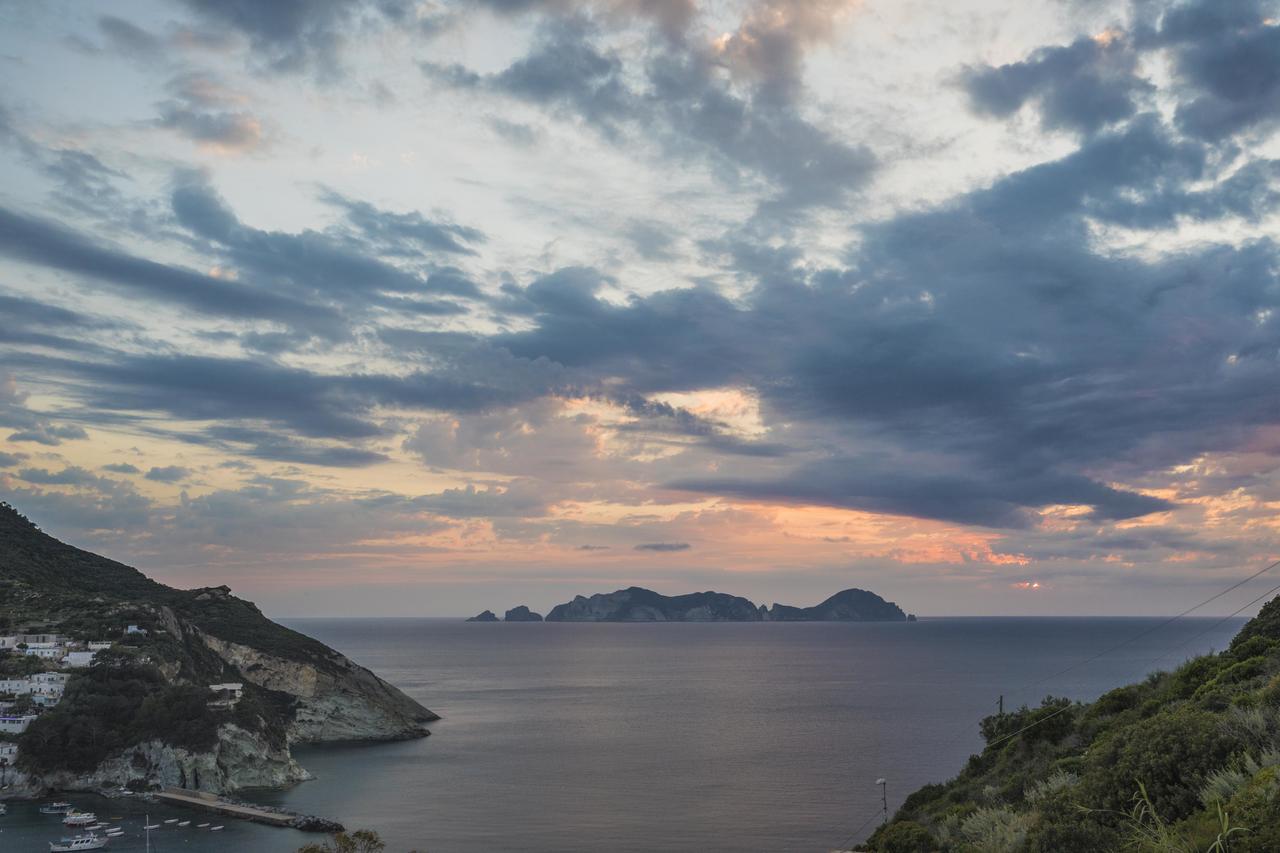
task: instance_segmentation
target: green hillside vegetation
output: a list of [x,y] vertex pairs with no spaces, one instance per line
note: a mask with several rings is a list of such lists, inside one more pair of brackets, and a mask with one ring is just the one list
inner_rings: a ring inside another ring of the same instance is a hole
[[[229,721],[265,735],[273,745],[284,746],[286,728],[294,716],[294,698],[252,684],[205,645],[202,634],[271,651],[274,655],[339,671],[340,665],[324,644],[269,621],[252,603],[234,597],[226,587],[180,591],[150,580],[133,568],[65,544],[43,533],[12,507],[0,503],[0,622],[9,630],[49,629],[79,640],[112,640],[116,645],[97,656],[94,667],[73,674],[58,705],[42,714],[20,738],[19,766],[38,773],[60,770],[84,772],[127,747],[152,739],[193,750],[209,749],[216,739],[218,726]],[[245,694],[233,711],[207,708],[209,683],[243,682]],[[0,675],[23,675],[55,668],[41,660],[12,653],[0,655]],[[129,623],[144,627],[146,634],[123,634]]]
[[889,853],[1091,853],[1130,850],[1146,853],[1261,853],[1280,850],[1280,599],[1275,599],[1249,622],[1223,653],[1193,659],[1172,672],[1154,674],[1141,683],[1119,688],[1086,705],[1049,696],[1041,705],[987,718],[980,727],[987,746],[949,783],[926,786],[912,794],[887,826],[882,827],[859,849]]
[[151,630],[164,627],[165,609],[210,635],[233,642],[269,649],[277,656],[330,669],[339,669],[330,650],[318,641],[268,620],[253,603],[232,596],[226,587],[180,590],[155,582],[134,568],[63,543],[44,533],[8,504],[0,502],[0,624],[15,628],[51,627],[80,640],[117,639],[125,624],[138,624]]

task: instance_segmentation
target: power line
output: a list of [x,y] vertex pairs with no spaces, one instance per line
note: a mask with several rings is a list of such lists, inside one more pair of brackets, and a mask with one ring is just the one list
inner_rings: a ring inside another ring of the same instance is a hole
[[[1199,638],[1215,630],[1227,621],[1258,602],[1271,595],[1280,591],[1280,583],[1273,587],[1231,613],[1215,622],[1212,626],[1202,631],[1160,656],[1150,661],[1148,665],[1153,664],[1168,656],[1178,649],[1184,647]],[[1071,703],[1051,713],[1010,734],[1001,737],[988,743],[985,748],[991,748],[1031,729],[1074,707],[1075,703]],[[1279,560],[1245,580],[1252,580],[1273,567],[1280,565]],[[1242,582],[1197,606],[1201,606],[1240,586]],[[1140,638],[1146,634],[1141,634],[1132,639]],[[1188,610],[1175,619],[1192,611]],[[1166,624],[1174,620],[1170,619]]]
[[[1019,692],[1024,691],[1093,662],[1115,651],[1154,633],[1239,588],[1280,565],[1279,559],[1239,581],[1185,610],[1106,649],[1054,673],[1018,688]],[[1265,598],[1280,591],[1279,583],[1202,631],[1150,662],[1154,664],[1181,648],[1215,630],[1227,621]],[[1073,708],[1076,703],[1069,703],[1014,732],[1002,736],[984,745],[984,751],[1003,743]],[[847,848],[879,813],[871,815],[841,847]],[[963,731],[947,743],[948,747],[963,735]]]

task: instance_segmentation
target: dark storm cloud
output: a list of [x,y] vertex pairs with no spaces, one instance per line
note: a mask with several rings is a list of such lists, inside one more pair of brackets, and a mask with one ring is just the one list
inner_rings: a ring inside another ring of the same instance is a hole
[[375,3],[359,0],[271,0],[267,3],[256,0],[182,0],[213,25],[230,28],[243,34],[249,39],[253,63],[271,71],[282,72],[313,71],[323,78],[341,74],[341,49],[347,35],[361,24],[361,17],[380,18],[382,6],[398,13],[403,5],[395,2]]
[[1010,116],[1028,102],[1038,103],[1044,127],[1072,129],[1088,133],[1134,116],[1154,84],[1139,74],[1140,58],[1165,51],[1172,60],[1173,75],[1168,91],[1177,98],[1176,124],[1185,134],[1216,143],[1242,131],[1273,128],[1280,120],[1280,25],[1276,23],[1277,5],[1259,0],[1194,0],[1190,2],[1138,4],[1133,36],[1111,30],[1094,37],[1083,37],[1069,45],[1038,48],[1024,60],[1000,66],[967,67],[960,78],[976,111],[998,117]]
[[1135,115],[1142,96],[1153,91],[1154,87],[1136,73],[1137,54],[1127,40],[1117,36],[1101,39],[1083,37],[1068,46],[1041,48],[1022,61],[999,66],[985,66],[968,68],[960,79],[976,111],[998,117],[1009,116],[1030,101],[1038,102],[1042,126],[1051,129],[1068,129],[1089,133]]
[[4,452],[0,452],[0,468],[10,468],[15,467],[28,458],[26,454],[20,454]]
[[692,546],[688,543],[642,543],[634,546],[634,550],[640,551],[659,552],[677,552],[689,550]]
[[1093,518],[1111,520],[1136,517],[1171,508],[1171,503],[1131,492],[1112,489],[1082,477],[1035,474],[1022,478],[1006,478],[1003,472],[984,472],[970,476],[924,475],[902,470],[885,470],[864,460],[830,459],[791,471],[774,481],[751,481],[724,477],[681,480],[666,484],[672,488],[731,495],[750,500],[803,503],[950,521],[964,524],[1008,528],[1028,527],[1035,519],[1028,509],[1055,504],[1082,504],[1094,507]]
[[1022,171],[941,206],[867,227],[849,270],[805,272],[791,253],[727,248],[744,274],[756,277],[757,286],[741,306],[695,288],[659,293],[620,306],[598,298],[599,281],[582,271],[545,277],[510,298],[533,318],[534,327],[494,338],[515,353],[625,379],[638,391],[742,385],[758,390],[769,419],[804,424],[808,434],[838,449],[845,441],[879,444],[890,454],[873,464],[829,449],[821,461],[750,477],[684,478],[677,487],[763,499],[804,501],[993,526],[1023,526],[1029,509],[1056,504],[1089,504],[1096,520],[1128,518],[1168,508],[1169,503],[1111,487],[1090,471],[1137,472],[1162,468],[1214,447],[1232,446],[1247,429],[1280,419],[1280,402],[1268,389],[1280,376],[1272,357],[1280,332],[1272,313],[1280,300],[1277,247],[1270,241],[1207,247],[1150,261],[1093,250],[1085,217],[1163,225],[1185,212],[1265,211],[1275,197],[1212,180],[1201,146],[1176,140],[1155,118],[1143,118],[1122,131],[1100,134],[1070,156]]
[[87,432],[81,427],[74,425],[61,425],[40,421],[27,428],[18,430],[7,437],[10,442],[30,442],[50,446],[57,446],[68,440],[80,440],[88,438]]
[[384,454],[354,446],[302,441],[287,435],[260,429],[217,424],[206,429],[198,441],[217,444],[224,449],[254,458],[282,462],[328,467],[354,468],[365,467],[387,461],[388,457]]
[[60,471],[50,471],[46,469],[30,468],[19,471],[17,476],[26,482],[44,485],[92,485],[98,483],[102,479],[87,470],[79,467],[67,467]]
[[425,218],[417,211],[402,214],[381,210],[366,202],[350,199],[329,189],[321,194],[320,200],[344,210],[348,220],[362,235],[388,254],[408,254],[414,251],[436,251],[469,255],[475,255],[475,250],[464,244],[485,243],[486,235],[477,229],[450,223],[435,222]]
[[423,72],[435,81],[461,88],[487,88],[581,120],[613,141],[621,141],[640,127],[673,157],[708,160],[719,177],[735,183],[744,175],[763,178],[776,190],[768,208],[776,211],[838,205],[869,179],[875,167],[874,159],[866,148],[848,143],[803,117],[793,85],[778,86],[772,71],[764,75],[749,95],[737,95],[719,72],[720,61],[699,48],[673,43],[656,49],[644,71],[648,90],[634,90],[619,55],[598,45],[593,22],[577,15],[545,19],[532,51],[494,75],[481,75],[460,67],[423,63]]
[[1176,6],[1164,15],[1154,44],[1172,49],[1179,80],[1185,90],[1176,115],[1179,126],[1188,133],[1207,140],[1219,140],[1237,132],[1255,127],[1274,127],[1280,120],[1280,25],[1276,24],[1277,5],[1253,0],[1202,0]]
[[128,463],[112,463],[101,466],[103,470],[109,471],[114,473],[131,475],[141,473],[140,468]]
[[191,473],[190,469],[180,466],[152,466],[144,476],[147,480],[169,484],[180,482],[188,478]]
[[369,406],[396,396],[415,397],[419,403],[430,407],[431,389],[440,392],[436,404],[443,408],[461,404],[473,391],[426,377],[410,378],[330,376],[255,360],[156,355],[125,357],[116,362],[77,365],[72,369],[95,383],[81,390],[93,407],[105,410],[139,410],[162,411],[182,420],[258,419],[287,426],[303,436],[354,439],[381,435],[382,429],[365,414]]
[[122,251],[94,244],[77,232],[58,224],[0,208],[0,253],[21,261],[91,278],[121,289],[216,315],[259,318],[326,325],[337,319],[330,310],[235,282],[222,280],[190,270],[141,258]]
[[[342,208],[356,232],[307,230],[296,234],[247,227],[199,173],[180,174],[170,200],[178,223],[195,235],[212,243],[211,250],[219,253],[236,268],[310,297],[346,302],[356,312],[377,304],[414,310],[415,306],[402,301],[405,296],[480,298],[480,289],[455,267],[431,265],[427,260],[429,252],[471,253],[462,242],[481,242],[484,235],[472,228],[429,221],[416,212],[408,214],[390,213],[325,191],[321,199]],[[465,310],[431,301],[418,305],[416,313],[453,314]],[[406,260],[409,268],[402,268],[381,258],[397,256]]]
[[13,324],[15,326],[32,326],[89,329],[108,327],[112,324],[79,312],[41,302],[22,296],[10,295],[0,291],[0,328]]

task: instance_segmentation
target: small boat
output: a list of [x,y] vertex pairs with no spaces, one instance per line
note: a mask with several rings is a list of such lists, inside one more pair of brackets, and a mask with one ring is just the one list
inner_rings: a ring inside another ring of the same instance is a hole
[[76,812],[72,811],[67,813],[63,819],[63,823],[68,826],[87,826],[98,822],[95,814],[90,812]]
[[180,827],[186,827],[190,825],[191,821],[189,820],[183,820],[176,824]]
[[63,802],[53,802],[40,807],[39,812],[46,815],[61,814],[66,814],[72,811],[73,807],[71,803]]
[[158,829],[161,827],[161,824],[145,824],[143,828],[148,831]]
[[50,853],[69,853],[73,851],[96,850],[106,847],[109,839],[93,834],[79,835],[68,838],[64,837],[60,842],[49,842]]
[[0,803],[0,816],[7,814],[7,807],[4,803]]
[[225,827],[222,825],[218,825],[210,828],[210,831],[213,832],[222,831]]
[[206,822],[207,823],[201,823],[196,825],[196,828],[206,828],[210,826],[210,824]]
[[172,824],[176,824],[179,819],[176,818],[172,819],[167,819],[162,822],[167,825]]

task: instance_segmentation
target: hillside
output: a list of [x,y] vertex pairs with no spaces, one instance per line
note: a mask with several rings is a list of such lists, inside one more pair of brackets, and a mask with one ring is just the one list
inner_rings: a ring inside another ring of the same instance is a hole
[[1189,661],[1175,670],[1111,691],[1089,705],[1048,697],[1040,706],[986,718],[980,727],[987,744],[952,781],[914,791],[894,817],[859,849],[895,853],[1095,853],[1099,851],[1254,853],[1280,850],[1280,599],[1274,599],[1242,629],[1225,652]]
[[[388,739],[423,736],[436,715],[378,677],[318,641],[268,620],[252,603],[235,597],[226,586],[181,591],[155,582],[133,568],[50,538],[10,506],[0,504],[0,633],[52,632],[80,641],[113,641],[112,649],[99,653],[96,666],[73,673],[61,702],[40,715],[20,739],[20,761],[32,787],[89,788],[110,784],[179,784],[215,790],[295,781],[306,776],[289,755],[291,745],[326,741]],[[245,691],[234,707],[210,708],[210,684],[242,683]],[[28,662],[10,655],[2,665],[18,670]],[[128,624],[143,631],[125,635]]]

